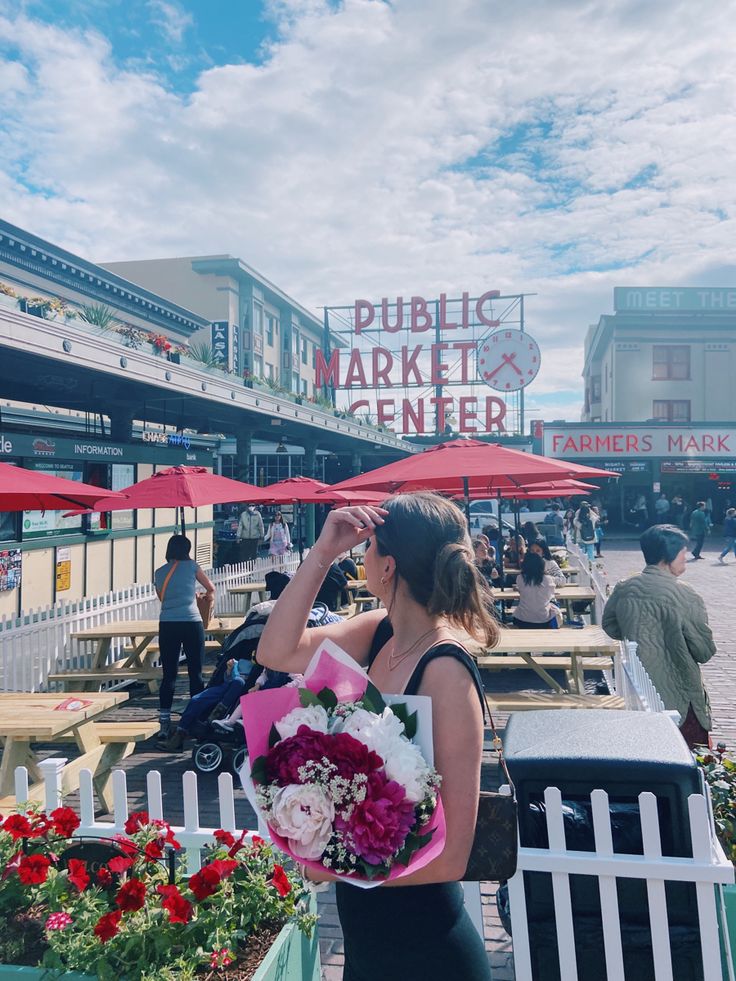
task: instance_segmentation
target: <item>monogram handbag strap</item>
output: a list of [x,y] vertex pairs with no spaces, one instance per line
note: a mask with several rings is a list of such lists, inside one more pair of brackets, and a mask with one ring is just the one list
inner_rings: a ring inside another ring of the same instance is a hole
[[175,570],[178,565],[178,560],[175,560],[173,565],[167,574],[161,588],[160,599],[161,603],[163,603],[164,597],[170,580]]

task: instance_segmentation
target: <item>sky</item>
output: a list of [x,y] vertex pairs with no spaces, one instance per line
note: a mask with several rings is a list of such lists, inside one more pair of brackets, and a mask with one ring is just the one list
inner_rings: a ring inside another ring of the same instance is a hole
[[526,395],[527,417],[578,420],[582,402],[583,342],[587,327],[612,310],[614,286],[735,286],[736,20],[720,0],[524,0],[205,0],[0,0],[0,216],[95,262],[223,252],[242,258],[311,310],[368,298],[526,292],[526,326],[542,350],[542,368]]

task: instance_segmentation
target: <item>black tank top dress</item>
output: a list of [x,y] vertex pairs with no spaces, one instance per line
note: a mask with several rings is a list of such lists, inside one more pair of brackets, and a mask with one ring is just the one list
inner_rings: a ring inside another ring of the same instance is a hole
[[[484,945],[465,910],[462,888],[458,882],[365,889],[339,882],[336,886],[336,901],[345,944],[345,962],[343,981],[491,981],[490,967]],[[438,657],[452,657],[464,664],[470,673],[483,703],[482,686],[476,665],[465,651],[452,644],[444,643],[431,648],[419,661],[405,689],[407,695],[417,694],[427,663]],[[386,617],[379,625],[369,655],[369,668],[380,650],[393,633]]]

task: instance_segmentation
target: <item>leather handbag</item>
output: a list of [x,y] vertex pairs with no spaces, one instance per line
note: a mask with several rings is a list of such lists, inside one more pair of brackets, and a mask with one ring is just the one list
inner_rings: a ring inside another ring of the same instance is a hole
[[212,599],[208,595],[207,593],[196,593],[195,596],[196,601],[199,612],[202,619],[204,629],[206,630],[212,616],[214,604]]
[[499,761],[511,792],[507,794],[481,791],[479,795],[478,810],[474,838],[463,881],[502,881],[511,878],[516,873],[518,850],[518,808],[514,788],[503,754],[502,742],[496,731],[492,716],[489,711],[490,724],[493,735],[493,745],[499,755]]

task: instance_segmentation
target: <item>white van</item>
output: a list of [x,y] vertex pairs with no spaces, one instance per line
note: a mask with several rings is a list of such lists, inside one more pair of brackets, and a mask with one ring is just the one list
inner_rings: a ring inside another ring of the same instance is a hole
[[[497,525],[498,503],[496,499],[470,501],[470,529],[471,535],[482,531],[483,527],[490,525],[495,529]],[[519,518],[521,526],[527,521],[532,521],[537,526],[542,525],[550,509],[546,508],[542,510],[520,511]],[[507,537],[514,534],[514,517],[512,512],[502,510],[502,520],[503,536]],[[545,533],[541,529],[540,534]],[[535,504],[538,502],[529,502]]]

